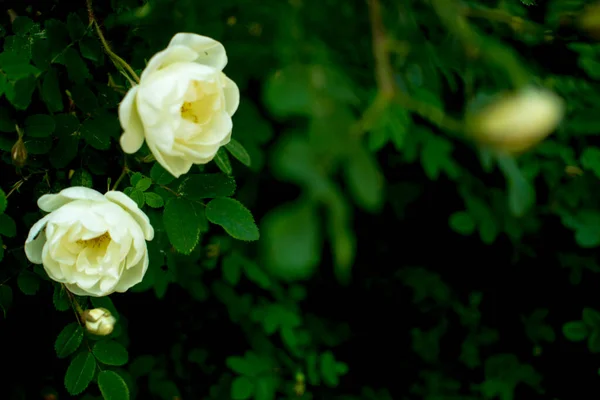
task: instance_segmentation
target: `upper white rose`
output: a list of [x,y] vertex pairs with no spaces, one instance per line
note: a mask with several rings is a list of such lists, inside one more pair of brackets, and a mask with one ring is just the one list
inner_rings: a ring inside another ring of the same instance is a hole
[[25,253],[32,263],[43,264],[45,270],[51,279],[64,284],[72,293],[97,297],[103,296],[116,292],[124,292],[142,280],[149,264],[146,241],[153,240],[154,232],[147,216],[139,209],[135,202],[122,192],[110,191],[103,195],[95,190],[83,187],[70,187],[57,194],[49,194],[41,196],[38,201],[38,207],[50,213],[34,224],[30,231],[25,244]]
[[212,160],[219,148],[230,141],[232,126],[232,117],[239,105],[239,90],[236,84],[222,72],[227,62],[226,52],[222,44],[210,38],[190,33],[179,33],[174,36],[166,49],[154,55],[148,63],[140,78],[140,84],[130,89],[119,106],[119,119],[124,132],[120,140],[121,146],[126,153],[134,153],[141,147],[145,139],[153,155],[160,164],[175,177],[187,173],[193,164],[204,164]]
[[509,153],[519,153],[525,151],[545,138],[553,132],[561,121],[565,112],[564,100],[549,90],[531,87],[527,87],[499,98],[474,115],[470,116],[469,122],[471,131],[479,141],[499,150],[505,151]]

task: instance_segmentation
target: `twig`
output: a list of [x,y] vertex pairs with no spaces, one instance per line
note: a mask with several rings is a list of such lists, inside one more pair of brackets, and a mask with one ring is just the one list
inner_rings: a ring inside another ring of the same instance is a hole
[[117,68],[121,67],[127,71],[132,79],[137,83],[139,83],[140,79],[138,76],[128,63],[120,57],[115,53],[113,52],[105,38],[99,25],[96,19],[93,11],[92,0],[86,0],[86,2],[88,13],[89,23],[94,26],[96,32],[103,46],[105,51],[109,56]]
[[125,177],[129,171],[126,161],[125,160],[124,165],[122,171],[116,182],[114,184],[112,189],[113,191],[117,189],[119,185]]
[[391,99],[394,95],[396,91],[396,87],[393,76],[393,71],[390,60],[389,49],[387,38],[381,15],[381,6],[379,0],[369,0],[369,13],[371,25],[373,49],[373,53],[376,66],[376,78],[379,89],[384,98]]

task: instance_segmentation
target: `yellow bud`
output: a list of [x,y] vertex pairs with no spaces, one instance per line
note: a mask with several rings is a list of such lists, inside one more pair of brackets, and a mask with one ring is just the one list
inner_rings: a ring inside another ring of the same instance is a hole
[[87,310],[83,312],[83,318],[85,322],[86,329],[91,333],[96,335],[103,336],[109,335],[113,331],[116,321],[116,319],[111,315],[110,311],[104,308],[94,308],[96,309]]
[[21,167],[25,164],[27,160],[28,154],[27,150],[21,137],[16,141],[11,150],[11,155],[14,165]]
[[565,108],[564,101],[553,92],[543,89],[528,87],[515,92],[503,95],[476,113],[467,117],[467,125],[470,133],[477,141],[494,149],[513,154],[521,153],[529,149],[544,139],[554,131],[564,116]]

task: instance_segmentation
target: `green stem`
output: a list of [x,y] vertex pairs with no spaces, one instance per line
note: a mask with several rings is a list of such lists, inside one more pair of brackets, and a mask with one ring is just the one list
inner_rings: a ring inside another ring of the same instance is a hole
[[127,174],[129,170],[126,163],[125,163],[122,171],[120,175],[114,185],[112,189],[113,191],[117,189],[119,185],[125,177]]
[[129,75],[127,78],[131,81],[139,84],[140,80],[138,76],[128,63],[112,51],[102,32],[99,25],[96,20],[93,11],[92,0],[86,0],[86,3],[88,11],[88,15],[90,22],[94,27],[97,34],[103,46],[105,51],[109,56],[115,65],[119,69],[124,69]]

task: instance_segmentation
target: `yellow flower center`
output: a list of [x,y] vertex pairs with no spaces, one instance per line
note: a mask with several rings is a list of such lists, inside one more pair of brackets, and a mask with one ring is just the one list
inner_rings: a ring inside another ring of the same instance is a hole
[[182,118],[196,124],[203,124],[209,121],[214,112],[214,107],[219,98],[219,94],[210,83],[202,83],[194,80],[188,89],[185,97],[186,101],[185,100],[180,109]]
[[111,237],[109,233],[110,232],[106,232],[101,235],[91,239],[85,240],[79,240],[76,242],[86,248],[99,249],[108,246],[108,244],[111,240]]

